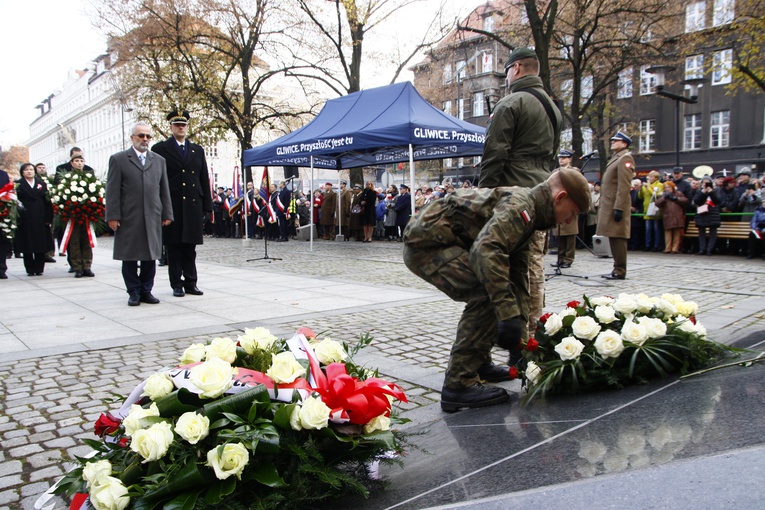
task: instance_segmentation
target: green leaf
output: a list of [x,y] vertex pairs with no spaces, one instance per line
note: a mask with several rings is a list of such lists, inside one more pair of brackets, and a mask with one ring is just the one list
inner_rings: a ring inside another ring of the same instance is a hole
[[168,502],[164,505],[163,510],[193,510],[200,494],[203,490],[199,490],[193,491],[179,495]]
[[176,417],[186,412],[196,411],[201,405],[201,401],[197,395],[184,388],[182,388],[154,401],[157,406],[162,417]]
[[289,486],[280,476],[274,464],[267,462],[262,462],[253,473],[253,478],[262,484],[274,488],[279,488]]
[[253,402],[257,400],[265,403],[270,402],[268,392],[264,385],[257,386],[238,393],[207,404],[203,406],[203,413],[212,421],[217,420],[224,412],[235,413],[242,413],[249,409]]
[[292,413],[296,406],[296,404],[287,404],[285,405],[281,405],[279,409],[276,410],[273,421],[274,425],[284,430],[291,430],[290,422],[290,418]]

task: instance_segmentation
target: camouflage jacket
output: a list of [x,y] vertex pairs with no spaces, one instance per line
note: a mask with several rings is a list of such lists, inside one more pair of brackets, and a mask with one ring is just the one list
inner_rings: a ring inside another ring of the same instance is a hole
[[[519,315],[528,318],[528,265],[529,253],[528,240],[534,231],[547,229],[556,224],[550,186],[545,182],[531,189],[515,187],[504,187],[489,189],[459,189],[440,200],[432,201],[413,216],[404,233],[404,241],[413,249],[429,254],[421,263],[424,273],[430,274],[468,250],[470,266],[484,286],[497,311],[498,319],[507,320]],[[438,250],[438,256],[432,256],[432,250]]]

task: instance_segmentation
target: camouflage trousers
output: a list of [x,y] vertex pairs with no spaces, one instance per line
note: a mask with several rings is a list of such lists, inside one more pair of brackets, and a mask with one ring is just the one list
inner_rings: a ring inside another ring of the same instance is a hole
[[[482,364],[491,362],[491,350],[496,338],[497,318],[495,310],[485,289],[469,265],[467,251],[458,247],[437,248],[425,250],[415,250],[408,246],[404,246],[404,262],[413,273],[433,285],[455,301],[466,302],[457,330],[445,376],[444,387],[456,389],[472,386],[479,381],[477,370]],[[423,267],[433,268],[435,266],[439,267],[431,272],[424,271]]]
[[530,296],[528,325],[529,337],[533,337],[535,334],[537,322],[539,318],[544,312],[545,295],[544,284],[544,257],[547,247],[547,235],[545,231],[536,231],[531,237],[529,241],[529,292]]
[[89,270],[91,267],[93,257],[93,253],[88,236],[88,226],[75,223],[72,228],[70,240],[67,246],[67,251],[69,255],[69,260],[72,268],[76,271]]

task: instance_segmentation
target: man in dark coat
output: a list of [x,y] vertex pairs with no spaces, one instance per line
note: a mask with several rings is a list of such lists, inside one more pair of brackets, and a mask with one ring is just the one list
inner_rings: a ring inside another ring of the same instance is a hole
[[411,216],[411,195],[409,191],[409,187],[405,184],[401,184],[400,189],[401,193],[395,203],[393,208],[396,213],[396,217],[395,224],[399,231],[397,238],[398,241],[402,241],[403,232],[407,225]]
[[133,147],[110,156],[105,195],[106,219],[109,226],[115,233],[114,240],[113,259],[122,261],[122,273],[129,296],[128,306],[138,306],[141,302],[155,304],[160,302],[151,292],[156,271],[156,260],[161,256],[162,242],[162,227],[170,224],[174,220],[164,157],[149,151],[151,128],[145,123],[137,123],[132,131],[131,140]]
[[204,294],[197,286],[196,245],[203,244],[203,226],[205,213],[212,213],[212,198],[210,194],[209,174],[204,151],[202,147],[189,141],[187,137],[188,123],[190,117],[187,111],[172,111],[167,116],[172,134],[168,139],[153,146],[152,151],[162,156],[166,160],[168,182],[172,204],[174,221],[163,229],[163,241],[166,247],[169,280],[175,297],[182,297],[186,294],[199,295]]

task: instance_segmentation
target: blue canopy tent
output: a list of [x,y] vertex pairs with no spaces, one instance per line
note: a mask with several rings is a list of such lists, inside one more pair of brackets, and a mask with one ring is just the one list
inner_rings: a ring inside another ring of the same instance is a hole
[[315,168],[333,169],[337,170],[368,165],[388,164],[408,161],[410,165],[410,183],[414,184],[414,161],[482,155],[486,129],[450,116],[426,102],[409,81],[361,91],[327,101],[324,107],[315,119],[301,128],[264,145],[244,151],[243,160],[244,166],[289,166],[306,167]]

